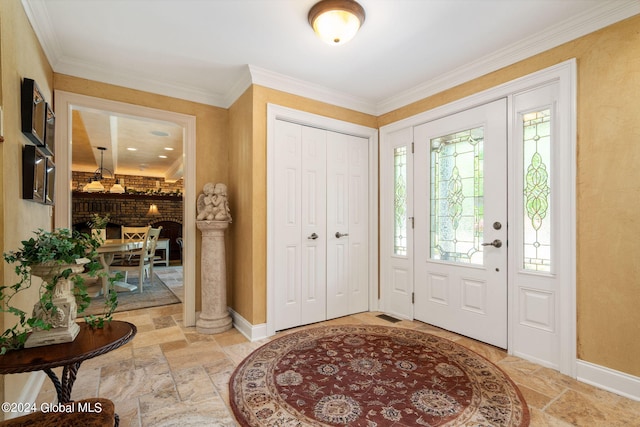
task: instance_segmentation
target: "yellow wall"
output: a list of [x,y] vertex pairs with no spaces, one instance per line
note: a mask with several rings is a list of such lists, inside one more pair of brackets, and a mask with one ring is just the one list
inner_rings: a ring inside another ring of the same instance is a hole
[[520,77],[575,57],[578,66],[577,115],[577,314],[578,358],[640,377],[640,262],[640,252],[636,238],[640,233],[640,166],[640,29],[640,16],[636,16],[508,67],[379,117],[380,127]]
[[[34,79],[48,101],[52,101],[53,72],[28,21],[20,2],[11,0],[0,0],[0,59],[1,79],[0,104],[3,110],[4,143],[0,143],[0,192],[2,209],[0,213],[0,252],[5,252],[18,249],[21,241],[31,236],[33,231],[39,228],[50,229],[52,222],[49,207],[21,199],[22,172],[22,147],[30,142],[21,134],[20,97],[21,82],[23,77]],[[16,402],[29,374],[4,376],[4,401]],[[34,303],[38,300],[38,282],[30,290],[21,294],[15,305],[30,313]],[[16,283],[17,279],[12,268],[6,268],[2,260],[2,278],[5,285]],[[3,326],[12,326],[17,320],[7,314],[3,319]]]
[[233,221],[229,226],[228,235],[231,246],[232,258],[237,261],[231,266],[230,275],[233,279],[228,280],[227,286],[228,304],[248,321],[254,324],[261,323],[254,321],[253,308],[256,304],[254,297],[253,274],[254,270],[252,241],[253,183],[252,176],[253,172],[252,163],[254,157],[252,151],[253,136],[252,125],[253,118],[252,109],[253,88],[249,88],[230,108],[229,113],[229,183],[228,188],[229,200]]
[[[228,111],[224,109],[207,105],[127,88],[107,84],[56,73],[54,77],[54,89],[120,102],[195,116],[196,120],[196,192],[200,193],[205,183],[210,182],[228,182],[228,138],[227,131]],[[196,308],[199,309],[201,294],[199,285],[200,281],[200,257],[199,252],[201,236],[201,232],[196,232]]]

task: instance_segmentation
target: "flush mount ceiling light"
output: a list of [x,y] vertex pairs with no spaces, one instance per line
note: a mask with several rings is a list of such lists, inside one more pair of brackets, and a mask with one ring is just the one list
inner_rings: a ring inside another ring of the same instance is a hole
[[314,5],[309,12],[308,19],[310,24],[319,38],[329,44],[338,45],[346,43],[354,37],[364,22],[365,18],[365,12],[362,6],[353,0],[322,0]]

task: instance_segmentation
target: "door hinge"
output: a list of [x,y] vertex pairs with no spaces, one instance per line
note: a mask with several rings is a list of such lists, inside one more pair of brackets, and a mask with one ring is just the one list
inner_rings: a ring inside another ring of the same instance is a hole
[[415,304],[415,294],[416,293],[412,292],[412,304]]
[[413,230],[414,226],[414,217],[408,217],[409,220],[411,224],[411,227]]
[[414,144],[412,141],[411,146],[411,152],[413,155],[414,151]]

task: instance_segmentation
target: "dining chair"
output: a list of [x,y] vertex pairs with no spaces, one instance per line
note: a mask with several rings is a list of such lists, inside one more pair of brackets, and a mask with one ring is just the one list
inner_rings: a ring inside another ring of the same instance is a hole
[[[124,240],[131,240],[138,241],[146,239],[150,226],[137,227],[129,226],[121,226],[121,238]],[[130,259],[133,254],[130,252],[123,252],[114,256],[114,262],[122,259],[128,257]]]
[[145,269],[148,273],[150,280],[153,280],[153,267],[157,257],[156,257],[155,253],[158,240],[161,234],[162,226],[157,227],[159,228],[150,228],[148,236],[147,249],[145,260],[146,265]]
[[177,239],[176,237],[176,241],[179,246],[180,251],[181,263],[182,265],[183,261],[183,239],[182,237],[178,237]]
[[143,286],[145,277],[145,273],[148,269],[148,252],[151,240],[153,243],[153,236],[155,236],[156,242],[159,235],[159,229],[153,229],[150,227],[142,227],[147,231],[141,234],[141,230],[136,231],[128,230],[128,234],[124,233],[124,226],[123,229],[123,239],[127,236],[126,240],[141,241],[142,245],[140,248],[125,252],[121,258],[113,261],[110,266],[110,271],[120,271],[125,273],[124,281],[128,282],[128,271],[138,271],[138,289],[141,294],[143,291]]
[[150,226],[138,227],[125,226],[121,226],[121,233],[122,239],[129,240],[142,240],[142,238],[146,236],[148,232],[151,227]]

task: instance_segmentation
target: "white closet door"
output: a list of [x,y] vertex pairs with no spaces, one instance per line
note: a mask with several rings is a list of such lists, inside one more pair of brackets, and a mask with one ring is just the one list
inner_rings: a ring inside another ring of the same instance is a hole
[[368,168],[368,148],[366,139],[327,131],[327,319],[338,317],[367,310],[368,306]]
[[302,256],[302,301],[301,324],[306,324],[326,320],[326,174],[326,134],[325,130],[302,126],[302,192],[301,196],[302,206],[301,212],[302,222],[301,244],[303,249]]
[[276,283],[275,292],[276,310],[275,323],[276,331],[326,319],[325,273],[326,235],[325,236],[326,189],[325,176],[326,154],[325,131],[276,120],[275,190],[276,188],[274,247],[274,275]]

